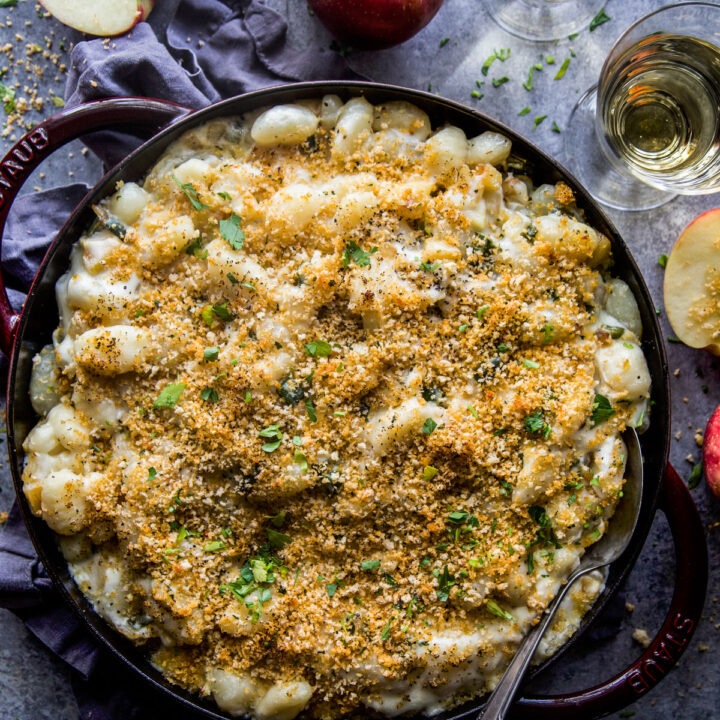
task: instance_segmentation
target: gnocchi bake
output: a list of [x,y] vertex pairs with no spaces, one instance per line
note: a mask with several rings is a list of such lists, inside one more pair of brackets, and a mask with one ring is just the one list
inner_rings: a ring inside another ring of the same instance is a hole
[[[57,281],[58,328],[35,358],[30,397],[40,419],[25,441],[24,491],[31,508],[56,534],[75,581],[103,618],[145,649],[168,680],[212,699],[227,715],[279,720],[436,713],[493,689],[522,639],[589,547],[605,533],[623,489],[626,453],[621,432],[646,423],[651,380],[641,346],[641,318],[630,288],[610,274],[610,241],[584,221],[568,185],[533,184],[507,138],[492,131],[468,138],[458,126],[433,127],[427,113],[403,101],[374,106],[361,96],[344,101],[333,95],[210,122],[187,132],[169,147],[141,183],[125,182],[94,208],[98,219],[74,245],[68,271]],[[548,657],[572,634],[604,585],[596,572],[578,582],[566,599],[537,656]]]

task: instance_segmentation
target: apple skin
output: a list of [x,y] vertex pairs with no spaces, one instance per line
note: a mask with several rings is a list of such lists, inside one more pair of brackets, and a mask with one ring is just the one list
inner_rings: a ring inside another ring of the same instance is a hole
[[384,49],[404,42],[421,30],[436,14],[444,0],[308,0],[308,5],[330,32],[341,42],[355,49]]
[[[44,9],[60,22],[70,27],[86,34],[102,36],[114,36],[122,34],[130,30],[139,23],[147,19],[155,4],[155,0],[136,0],[136,7],[135,12],[121,23],[107,21],[108,14],[113,17],[113,2],[104,0],[101,8],[95,0],[38,0]],[[99,18],[99,12],[103,13],[103,19]]]
[[705,431],[703,445],[703,464],[706,481],[709,488],[716,497],[720,498],[720,405],[712,414],[707,424]]
[[[682,232],[671,250],[665,270],[664,283],[664,300],[668,319],[677,337],[690,347],[703,348],[715,355],[720,355],[720,299],[716,289],[708,290],[708,270],[720,267],[720,207],[706,211],[693,220]],[[690,310],[699,306],[706,310],[703,322],[698,322],[697,315],[693,317]]]

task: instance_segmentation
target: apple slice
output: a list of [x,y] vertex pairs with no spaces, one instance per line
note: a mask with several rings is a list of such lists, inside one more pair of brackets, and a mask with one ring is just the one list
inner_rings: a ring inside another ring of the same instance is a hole
[[155,0],[103,0],[99,2],[95,0],[40,0],[41,4],[60,22],[81,32],[99,36],[115,36],[126,32],[140,22],[146,19],[154,6]]
[[718,407],[711,416],[706,427],[703,442],[703,464],[707,485],[714,495],[720,498],[720,407]]
[[669,321],[677,337],[690,347],[706,349],[716,355],[720,355],[720,209],[713,209],[704,213],[691,222],[680,235],[673,248],[668,259],[664,279],[664,300]]

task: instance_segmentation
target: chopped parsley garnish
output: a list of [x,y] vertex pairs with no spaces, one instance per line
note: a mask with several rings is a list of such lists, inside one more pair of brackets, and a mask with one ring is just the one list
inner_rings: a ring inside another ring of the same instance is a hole
[[227,275],[228,280],[234,285],[239,283],[239,280],[230,272],[228,272]]
[[479,419],[479,415],[476,410],[472,405],[468,405],[468,411],[472,414],[475,419]]
[[228,309],[228,302],[221,304],[216,304],[211,307],[212,313],[222,320],[227,321],[231,320],[233,316]]
[[493,52],[484,62],[481,68],[481,72],[483,76],[487,76],[487,75],[492,64],[497,58],[496,52]]
[[203,547],[204,552],[217,552],[222,550],[226,548],[226,544],[222,541],[212,541]]
[[571,58],[566,58],[563,62],[558,71],[554,77],[554,80],[559,80],[563,78],[571,61]]
[[305,345],[306,353],[313,358],[320,357],[326,357],[330,356],[332,349],[331,345],[324,341],[313,341]]
[[325,585],[325,586],[328,597],[332,598],[336,592],[339,586],[335,583],[329,583]]
[[216,193],[219,197],[229,202],[230,200],[231,202],[232,198],[229,193],[228,193],[224,191],[221,191]]
[[541,329],[543,336],[543,344],[548,344],[553,340],[555,328],[552,324],[545,324]]
[[426,465],[423,469],[422,479],[426,481],[432,480],[438,473],[438,469],[430,465]]
[[440,41],[439,46],[441,48],[448,44],[450,42],[450,38],[449,37],[445,37]]
[[157,475],[157,471],[154,467],[150,467],[148,471],[148,474],[147,481],[151,481],[155,479]]
[[562,132],[560,128],[554,120],[552,126],[551,130],[556,133],[560,133]]
[[183,184],[173,173],[172,177],[176,184],[180,187],[191,202],[193,207],[197,212],[208,208],[209,206],[203,204],[199,199],[197,192],[191,182]]
[[593,31],[599,26],[612,19],[606,14],[604,6],[592,20],[589,26],[589,30]]
[[535,130],[547,117],[547,115],[544,115],[540,116],[536,116],[534,122],[533,126],[533,130]]
[[528,77],[527,81],[521,85],[528,91],[532,90],[533,84],[533,76],[535,69],[541,70],[542,66],[538,64],[534,64],[529,68]]
[[462,333],[466,331],[468,329],[469,325],[464,323],[458,327],[458,331]]
[[660,265],[664,269],[667,265],[668,259],[669,259],[667,254],[661,254],[658,259],[658,265]]
[[0,100],[3,104],[3,108],[6,114],[9,115],[14,112],[16,108],[15,101],[16,92],[14,88],[6,85],[0,82]]
[[506,497],[511,497],[513,490],[513,488],[511,484],[505,480],[501,480],[500,483],[501,487],[500,490],[500,494]]
[[497,351],[501,353],[505,353],[509,351],[510,350],[509,346],[505,343],[500,343],[497,347]]
[[523,116],[528,114],[532,111],[530,106],[526,106],[516,114],[519,116]]
[[306,397],[305,402],[306,410],[309,418],[312,423],[317,422],[317,417],[316,412],[311,399]]
[[593,402],[591,415],[590,419],[594,425],[598,425],[611,417],[615,412],[608,398],[600,394],[596,394]]
[[500,618],[512,621],[516,620],[514,616],[500,607],[496,601],[492,599],[488,599],[486,606],[487,610],[492,614]]
[[381,639],[384,641],[388,639],[392,622],[395,620],[395,616],[391,616],[388,620],[387,623],[383,629],[381,635]]
[[545,58],[545,62],[548,64],[553,64],[555,63],[555,59],[554,56],[550,55],[546,55]]
[[270,546],[277,549],[281,549],[281,548],[293,541],[291,537],[283,533],[268,527],[266,531]]
[[173,383],[166,386],[160,393],[153,405],[154,408],[174,408],[187,384],[181,382],[182,383]]
[[498,87],[508,82],[510,77],[504,76],[500,78],[493,78],[492,81],[493,87],[497,88]]
[[422,427],[422,432],[427,435],[430,435],[435,430],[437,426],[437,422],[431,418],[426,418],[426,419]]
[[202,399],[207,402],[212,403],[218,402],[219,398],[218,392],[213,388],[208,386],[203,389],[200,394]]
[[533,543],[528,546],[527,555],[527,561],[528,575],[534,571],[534,548],[539,545],[541,547],[548,547],[552,546],[556,549],[562,547],[558,541],[546,511],[540,506],[534,505],[529,508],[528,513],[532,520],[539,526]]
[[219,222],[219,230],[221,235],[234,250],[242,250],[245,239],[245,233],[240,227],[242,219],[233,212],[229,219],[224,219]]
[[450,596],[451,589],[456,583],[455,576],[450,573],[446,564],[441,574],[437,569],[435,572],[438,582],[436,592],[438,599],[442,602],[447,602]]
[[440,267],[440,263],[436,261],[437,262],[431,262],[427,261],[420,264],[420,269],[426,272],[433,273]]
[[361,563],[361,570],[368,572],[374,571],[380,568],[381,564],[381,560],[362,560]]
[[308,462],[307,458],[303,452],[295,448],[293,458],[295,463],[299,465],[301,472],[308,472]]
[[703,471],[703,467],[702,463],[698,463],[693,466],[688,481],[688,485],[689,489],[693,489],[698,486],[702,477]]
[[531,360],[525,359],[523,362],[524,367],[530,369],[536,369],[540,367],[539,363],[536,362]]
[[268,586],[274,583],[276,579],[274,572],[276,568],[282,573],[287,571],[277,557],[264,553],[247,561],[240,571],[240,576],[234,581],[220,586],[220,594],[224,595],[229,591],[240,601],[245,603],[251,612],[251,619],[253,623],[258,621],[262,613],[262,606],[272,599],[272,593]]
[[485,305],[478,309],[476,313],[478,320],[482,320],[484,315],[486,311],[490,309],[490,305]]
[[568,36],[568,39],[572,41],[578,37],[579,33],[575,32],[577,33],[573,33]]
[[472,90],[471,93],[471,97],[478,100],[483,98],[484,97],[484,93],[480,93],[480,92],[476,90]]
[[351,260],[360,267],[365,267],[371,265],[371,255],[378,251],[378,247],[373,247],[369,252],[365,252],[355,241],[350,241],[343,253],[343,267],[348,267]]
[[542,410],[538,410],[524,418],[524,427],[527,432],[533,434],[542,434],[545,439],[548,439],[553,429],[546,423]]
[[204,348],[204,360],[210,362],[218,360],[219,354],[219,347],[215,346],[214,347]]
[[260,431],[258,435],[262,438],[269,439],[272,441],[263,444],[262,449],[264,452],[269,453],[274,452],[280,445],[284,436],[282,432],[277,424],[272,424]]

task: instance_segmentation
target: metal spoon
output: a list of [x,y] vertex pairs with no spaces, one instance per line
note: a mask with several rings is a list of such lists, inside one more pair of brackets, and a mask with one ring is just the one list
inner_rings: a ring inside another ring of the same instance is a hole
[[608,530],[599,541],[589,547],[575,571],[570,575],[566,583],[548,606],[539,623],[528,633],[477,720],[503,720],[523,679],[538,646],[557,610],[575,580],[592,571],[604,567],[619,558],[627,547],[636,526],[642,500],[643,478],[642,456],[638,436],[634,429],[629,428],[623,436],[628,452],[628,460],[626,468],[626,481],[623,487],[623,496],[608,526]]

